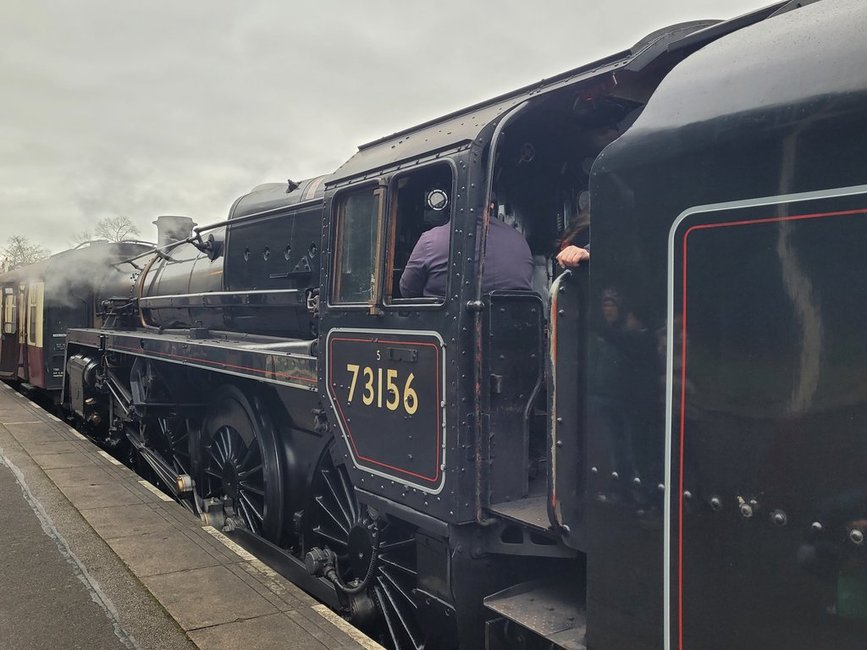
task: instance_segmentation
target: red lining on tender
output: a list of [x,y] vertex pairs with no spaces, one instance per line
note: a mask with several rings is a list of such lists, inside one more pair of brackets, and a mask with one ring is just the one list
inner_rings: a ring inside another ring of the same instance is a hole
[[741,220],[725,222],[693,225],[687,229],[683,237],[682,276],[682,305],[681,312],[682,318],[680,424],[679,476],[678,537],[678,647],[683,650],[683,548],[684,544],[683,527],[683,498],[685,419],[687,351],[687,263],[688,237],[693,231],[727,227],[805,220],[837,216],[847,216],[859,214],[867,214],[867,209],[855,209],[843,211],[816,213],[779,217],[771,217],[752,220]]

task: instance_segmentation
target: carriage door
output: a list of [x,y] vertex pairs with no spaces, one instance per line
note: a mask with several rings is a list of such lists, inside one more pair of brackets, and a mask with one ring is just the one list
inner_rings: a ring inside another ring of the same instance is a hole
[[19,350],[18,341],[18,317],[16,287],[12,286],[2,286],[2,318],[0,338],[0,379],[13,379],[17,370]]
[[[456,308],[447,301],[450,228],[454,175],[451,163],[439,162],[393,176],[388,182],[340,191],[332,199],[333,231],[328,302],[321,319],[326,344],[324,371],[326,388],[352,468],[388,480],[371,483],[371,489],[386,496],[406,495],[408,500],[421,500],[443,490],[445,457],[445,348],[443,328],[448,310]],[[412,254],[421,238],[419,253]]]
[[45,387],[45,360],[43,344],[44,309],[44,282],[33,282],[27,285],[26,298],[26,312],[23,316],[26,322],[25,334],[24,367],[19,375],[23,380],[41,388]]

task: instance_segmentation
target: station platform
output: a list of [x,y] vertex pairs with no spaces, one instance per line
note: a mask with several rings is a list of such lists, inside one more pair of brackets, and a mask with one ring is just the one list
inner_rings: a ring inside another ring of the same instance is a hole
[[382,650],[378,644],[184,508],[55,417],[35,405],[7,385],[0,383],[0,527],[0,636],[3,648],[107,648],[158,649],[288,648],[304,650]]

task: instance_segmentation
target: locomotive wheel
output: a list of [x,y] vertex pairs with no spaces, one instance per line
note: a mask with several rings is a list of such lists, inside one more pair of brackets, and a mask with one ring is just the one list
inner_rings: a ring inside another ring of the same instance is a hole
[[[375,511],[356,502],[354,491],[343,466],[335,467],[326,449],[317,469],[305,518],[304,551],[317,547],[330,549],[337,557],[337,569],[344,584],[352,586],[363,580],[373,565],[366,592],[374,601],[377,613],[377,631],[383,644],[395,650],[423,650],[427,641],[417,621],[418,605],[412,595],[417,583],[416,558],[416,542],[412,528],[400,521],[378,515]],[[350,597],[350,610],[355,609]]]
[[283,473],[274,430],[261,409],[255,410],[241,390],[233,386],[225,386],[217,392],[204,423],[201,437],[200,494],[203,498],[217,498],[221,500],[227,519],[272,542],[279,542],[283,526],[284,495],[283,490]]

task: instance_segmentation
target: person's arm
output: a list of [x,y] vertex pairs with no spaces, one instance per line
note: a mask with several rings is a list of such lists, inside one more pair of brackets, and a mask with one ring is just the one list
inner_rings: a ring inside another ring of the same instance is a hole
[[427,269],[429,257],[427,231],[420,236],[406,264],[399,283],[401,296],[405,298],[413,298],[423,296],[425,286],[427,279]]

